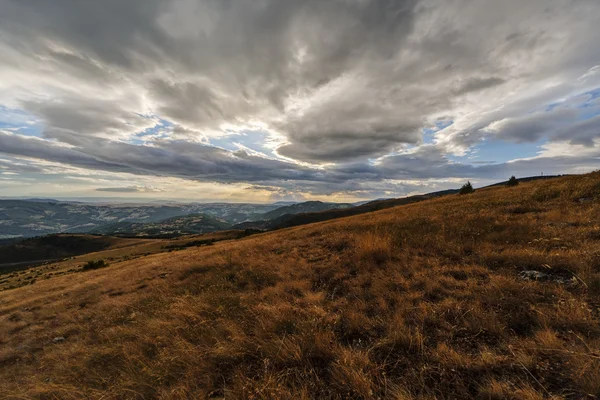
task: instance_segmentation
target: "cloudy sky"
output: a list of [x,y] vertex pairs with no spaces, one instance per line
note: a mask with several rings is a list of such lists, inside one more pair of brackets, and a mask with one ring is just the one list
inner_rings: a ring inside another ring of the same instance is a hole
[[398,196],[457,187],[469,178],[477,186],[517,176],[586,172],[600,168],[600,1],[594,0],[32,0],[0,0],[0,196],[123,197],[267,202],[284,199],[354,200]]

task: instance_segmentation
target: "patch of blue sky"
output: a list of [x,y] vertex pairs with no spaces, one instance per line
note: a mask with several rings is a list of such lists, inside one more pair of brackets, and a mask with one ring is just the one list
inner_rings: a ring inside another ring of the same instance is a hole
[[[552,111],[558,107],[565,106],[565,105],[580,109],[583,109],[598,106],[598,100],[600,97],[600,88],[597,88],[590,91],[584,92],[566,99],[562,101],[556,102],[550,104],[545,107],[544,111],[548,112]],[[584,101],[579,103],[569,104],[574,100],[583,99],[588,98]]]
[[587,101],[577,106],[577,108],[581,110],[580,120],[584,120],[592,118],[596,116],[600,115],[600,88],[591,91],[584,94],[589,96]]
[[593,90],[585,93],[584,94],[590,95],[590,100],[594,100],[595,99],[600,98],[600,88],[597,88]]
[[135,136],[139,138],[147,136],[155,135],[172,127],[174,125],[170,121],[160,118],[157,124],[140,132],[135,134]]
[[131,138],[131,139],[124,141],[130,144],[139,145],[143,145],[145,142],[146,141],[136,138]]
[[529,143],[519,143],[487,138],[476,145],[465,155],[460,157],[451,155],[447,156],[451,161],[472,164],[497,164],[506,162],[517,159],[533,157],[537,155],[543,145],[547,143],[547,139],[541,139],[535,142]]
[[591,107],[586,107],[584,111],[580,114],[580,120],[585,120],[590,119],[599,115],[600,115],[600,107],[596,106],[597,107],[593,107],[589,106]]
[[[448,158],[453,161],[467,163],[503,163],[511,160],[525,158],[534,157],[539,153],[541,146],[547,143],[547,138],[542,138],[535,142],[529,143],[518,143],[490,138],[486,138],[470,149],[468,153],[461,157],[449,155]],[[600,87],[591,91],[585,92],[559,102],[554,103],[547,105],[544,109],[545,112],[550,112],[558,107],[564,106],[580,110],[578,120],[583,121],[600,115]],[[582,100],[577,102],[578,98]]]
[[435,133],[438,131],[433,129],[428,128],[424,128],[422,129],[423,137],[423,143],[426,144],[430,144],[434,143]]
[[228,136],[223,136],[216,138],[210,138],[208,143],[212,146],[218,147],[227,150],[231,151],[235,151],[239,149],[239,147],[234,144],[235,141],[231,135],[226,135]]
[[[139,145],[143,144],[148,140],[144,138],[147,138],[151,136],[156,137],[161,137],[168,138],[170,129],[173,125],[173,123],[165,119],[159,118],[158,123],[153,126],[142,131],[134,134],[127,142],[133,144]],[[153,116],[138,115],[141,117],[150,119],[155,117]]]
[[441,121],[437,121],[436,124],[435,124],[438,131],[442,130],[452,125],[455,122],[452,120],[443,120]]
[[43,125],[41,121],[34,116],[22,110],[10,108],[0,105],[0,129],[9,130],[27,136],[31,136],[42,137]]
[[233,151],[239,150],[241,146],[260,153],[264,154],[269,157],[277,158],[273,148],[269,147],[267,143],[269,139],[269,133],[262,131],[241,131],[217,138],[212,138],[208,141],[210,145]]
[[[558,103],[553,103],[547,106],[546,107],[544,110],[546,112],[550,112],[552,111],[563,104],[562,102],[556,102]],[[532,111],[532,113],[534,112],[536,111]]]
[[452,125],[455,122],[452,120],[443,120],[435,122],[435,128],[422,128],[423,138],[423,144],[430,144],[434,143],[435,135],[438,132]]

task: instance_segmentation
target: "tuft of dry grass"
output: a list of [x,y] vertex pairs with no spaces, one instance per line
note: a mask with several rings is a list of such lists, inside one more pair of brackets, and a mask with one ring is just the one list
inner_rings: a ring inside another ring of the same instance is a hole
[[[66,272],[0,294],[0,397],[10,399],[181,399],[193,398],[286,399],[576,399],[600,397],[600,173],[523,183],[514,188],[498,187],[477,190],[468,196],[448,196],[364,215],[283,230],[208,246],[111,261],[111,267],[82,273]],[[537,270],[553,278],[542,281],[524,280],[518,273]],[[558,283],[566,278],[573,278],[576,284]]]
[[357,264],[374,264],[378,266],[382,266],[391,261],[394,255],[394,245],[392,236],[390,234],[377,232],[367,232],[367,233],[358,237],[355,246],[356,250]]

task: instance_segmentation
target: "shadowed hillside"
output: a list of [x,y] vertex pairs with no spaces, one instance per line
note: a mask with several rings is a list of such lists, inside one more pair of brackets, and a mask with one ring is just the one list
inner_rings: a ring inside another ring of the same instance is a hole
[[117,262],[100,270],[66,274],[0,293],[0,392],[5,398],[92,399],[216,398],[263,399],[422,399],[447,398],[470,399],[593,399],[600,395],[600,173],[521,183],[515,187],[489,187],[467,195],[451,195],[346,218],[256,235],[242,239]]
[[92,236],[88,235],[61,235],[57,234],[43,237],[26,239],[8,245],[0,246],[0,273],[15,266],[26,266],[37,262],[50,260],[54,261],[58,259],[99,251],[108,248],[117,244],[118,240],[113,238]]
[[290,215],[325,211],[335,209],[342,209],[351,208],[352,204],[334,203],[324,203],[320,201],[309,201],[305,202],[282,207],[261,215],[261,219],[266,220],[273,220],[285,215]]

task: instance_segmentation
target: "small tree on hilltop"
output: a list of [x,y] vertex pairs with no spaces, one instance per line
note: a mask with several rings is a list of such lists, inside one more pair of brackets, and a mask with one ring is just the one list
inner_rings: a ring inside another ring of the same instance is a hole
[[473,192],[474,192],[474,190],[472,185],[469,180],[467,183],[462,186],[459,193],[460,195],[469,194]]
[[506,186],[512,187],[513,186],[517,186],[519,183],[515,176],[511,176],[511,177],[508,181]]

